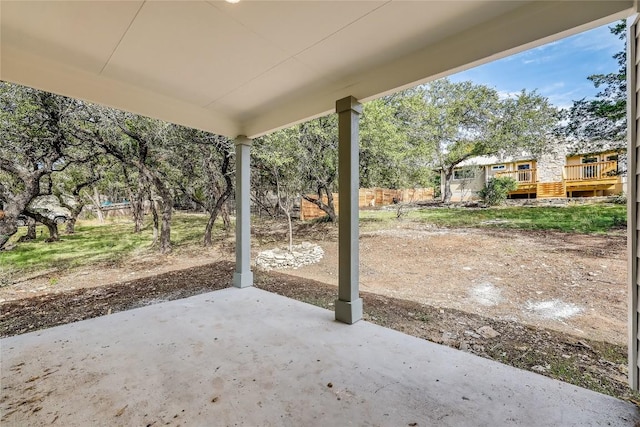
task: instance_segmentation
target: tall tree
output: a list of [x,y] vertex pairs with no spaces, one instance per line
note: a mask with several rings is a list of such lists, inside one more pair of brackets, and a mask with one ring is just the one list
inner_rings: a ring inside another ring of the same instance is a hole
[[338,138],[337,115],[334,114],[303,123],[298,126],[298,142],[300,149],[300,156],[298,164],[303,182],[301,197],[314,204],[328,215],[331,222],[335,222],[337,218],[334,201],[333,194],[337,189],[338,165]]
[[429,146],[417,138],[412,138],[407,125],[409,117],[412,113],[407,110],[411,102],[411,97],[414,91],[410,90],[375,100],[364,104],[362,116],[360,122],[360,186],[364,188],[378,187],[387,188],[403,188],[433,185],[433,175],[431,168],[427,167],[432,156]]
[[558,122],[558,111],[550,105],[547,99],[534,92],[530,93],[523,91],[516,96],[501,99],[496,90],[483,85],[477,85],[470,82],[453,83],[445,78],[431,83],[416,92],[420,97],[413,97],[412,108],[411,131],[414,137],[420,139],[434,151],[433,165],[444,172],[444,181],[443,202],[448,203],[452,197],[451,184],[456,166],[466,160],[477,156],[502,154],[507,155],[526,151],[533,155],[552,150],[553,132]]
[[45,224],[49,228],[51,240],[57,238],[57,224],[50,218],[28,208],[31,201],[41,194],[51,194],[51,173],[66,169],[71,163],[85,161],[89,152],[73,138],[72,131],[83,121],[74,114],[78,101],[29,88],[0,81],[0,198],[4,206],[4,215],[0,222],[0,249],[4,248],[10,236],[17,232],[17,216],[24,212]]
[[224,227],[228,229],[230,225],[228,210],[226,205],[233,193],[233,146],[232,141],[225,137],[193,129],[186,128],[179,126],[174,126],[172,132],[174,144],[172,148],[174,169],[169,176],[178,189],[190,200],[209,215],[204,231],[203,244],[207,246],[212,246],[212,231],[218,216],[222,214]]
[[90,131],[84,132],[85,136],[94,140],[96,145],[123,164],[134,168],[138,173],[138,183],[143,186],[147,183],[151,184],[157,193],[161,206],[162,217],[158,244],[160,253],[165,254],[171,252],[171,221],[173,209],[173,190],[169,184],[167,175],[169,154],[167,150],[169,133],[169,124],[158,120],[127,113],[110,110],[102,109],[102,120],[99,125]]
[[565,130],[567,135],[573,140],[573,152],[594,151],[602,149],[616,149],[622,151],[625,147],[627,125],[626,120],[626,93],[627,89],[626,70],[626,21],[620,21],[609,28],[612,34],[616,35],[623,43],[622,49],[612,56],[618,63],[618,69],[612,73],[590,75],[588,78],[599,91],[593,99],[584,98],[574,102],[571,108],[565,113],[568,120]]
[[[299,137],[297,128],[289,128],[260,138],[255,141],[252,151],[254,168],[259,172],[258,177],[266,182],[270,188],[274,189],[277,207],[287,217],[289,241],[289,252],[293,246],[293,237],[292,216],[296,201],[304,185],[300,171],[299,155],[302,150],[298,142]],[[258,185],[265,183],[258,180]]]
[[65,227],[65,233],[70,234],[75,234],[75,225],[79,216],[90,197],[85,192],[98,182],[101,178],[99,166],[100,160],[96,157],[90,161],[79,164],[72,164],[63,171],[52,174],[52,192],[56,197],[60,205],[68,210],[71,215],[67,220]]
[[[331,221],[336,221],[333,193],[337,191],[338,159],[338,135],[336,115],[329,115],[280,131],[261,139],[254,147],[254,175],[253,180],[254,201],[273,216],[273,206],[287,215],[293,194],[300,194],[302,198],[312,203],[325,212]],[[360,129],[360,181],[362,186],[395,188],[421,186],[431,182],[432,174],[429,165],[431,150],[422,139],[412,137],[409,132],[408,117],[412,117],[414,111],[407,107],[407,94],[403,93],[373,101],[364,105]],[[268,190],[273,196],[274,204],[269,203]]]

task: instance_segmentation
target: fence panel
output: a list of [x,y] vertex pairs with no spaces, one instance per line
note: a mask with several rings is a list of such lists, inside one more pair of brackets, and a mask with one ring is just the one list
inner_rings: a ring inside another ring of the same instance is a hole
[[[397,189],[399,190],[375,188],[371,189],[365,188],[359,189],[359,208],[365,207],[384,206],[393,204],[399,202],[407,203],[431,200],[434,198],[434,188],[423,188]],[[300,220],[309,220],[325,216],[327,214],[316,205],[304,199],[301,199]],[[338,193],[333,193],[334,205],[336,214],[339,214],[339,198]],[[327,203],[327,199],[325,195],[322,202]]]

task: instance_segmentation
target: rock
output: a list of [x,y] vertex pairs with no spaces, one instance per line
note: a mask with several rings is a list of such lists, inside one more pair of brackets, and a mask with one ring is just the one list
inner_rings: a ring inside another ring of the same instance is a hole
[[485,347],[481,345],[477,345],[477,344],[472,346],[473,351],[478,354],[486,352],[485,351]]
[[478,339],[482,337],[476,333],[472,331],[466,330],[465,332],[464,330],[464,335],[472,337]]
[[483,337],[487,339],[495,338],[499,336],[501,334],[489,326],[484,326],[475,331]]
[[319,262],[323,258],[324,252],[320,246],[305,242],[300,245],[293,246],[291,253],[286,249],[277,248],[272,250],[267,250],[262,252],[256,257],[255,264],[265,270],[291,268],[296,269],[305,265]]
[[546,368],[540,365],[535,365],[531,367],[531,369],[532,371],[541,373],[545,373],[547,370]]
[[441,338],[441,342],[444,344],[449,344],[453,342],[457,339],[457,335],[455,333],[447,332],[443,332]]

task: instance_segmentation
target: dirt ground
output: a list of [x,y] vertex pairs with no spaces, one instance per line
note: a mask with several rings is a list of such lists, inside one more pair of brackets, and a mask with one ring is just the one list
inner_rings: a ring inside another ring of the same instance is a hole
[[[398,228],[362,232],[360,242],[360,274],[362,290],[443,308],[452,308],[493,318],[553,329],[577,336],[619,344],[627,343],[626,239],[624,235],[604,236],[541,232],[468,229],[427,229],[413,225],[402,225]],[[326,254],[319,264],[305,266],[287,273],[326,283],[337,284],[337,241],[319,242]]]
[[[365,319],[400,331],[623,398],[637,398],[626,386],[626,256],[624,235],[596,236],[541,232],[436,229],[399,222],[396,228],[363,227],[361,234],[361,287],[365,304]],[[0,336],[8,336],[222,288],[230,285],[233,268],[233,252],[227,247],[208,250],[184,251],[160,258],[132,259],[121,265],[85,268],[71,271],[50,271],[36,276],[24,277],[0,289]],[[320,263],[282,272],[256,272],[256,286],[330,309],[336,296],[337,268],[337,228],[327,224],[308,224],[297,227],[298,240],[318,243],[326,253]],[[256,227],[254,252],[282,245],[285,237],[282,225],[265,223],[262,228]]]

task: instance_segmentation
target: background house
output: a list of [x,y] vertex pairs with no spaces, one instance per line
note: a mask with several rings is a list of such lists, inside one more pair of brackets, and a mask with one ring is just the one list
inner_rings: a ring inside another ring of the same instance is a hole
[[[506,174],[513,177],[522,183],[524,192],[526,182],[535,182],[536,160],[524,155],[519,157],[480,156],[469,159],[461,163],[454,171],[453,179],[451,183],[452,201],[466,201],[479,199],[477,194],[485,185],[489,179],[500,174]],[[442,192],[444,190],[444,174],[442,174],[441,181]]]
[[541,156],[537,159],[530,156],[512,157],[484,156],[473,158],[461,163],[454,171],[454,176],[451,184],[452,201],[466,201],[478,199],[478,193],[491,178],[508,176],[517,181],[519,187],[509,194],[509,198],[551,198],[608,196],[623,193],[626,177],[619,163],[619,153],[613,149],[599,152],[568,155],[562,151]]

